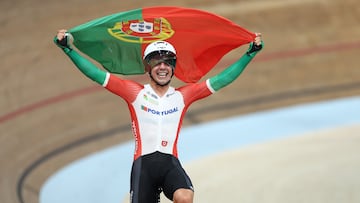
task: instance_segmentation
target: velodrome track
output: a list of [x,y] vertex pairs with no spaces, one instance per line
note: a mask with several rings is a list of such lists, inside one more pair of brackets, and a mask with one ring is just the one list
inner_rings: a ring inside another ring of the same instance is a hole
[[[76,70],[71,63],[52,43],[52,38],[58,29],[63,27],[68,28],[94,18],[116,12],[139,7],[159,4],[164,5],[162,1],[150,3],[109,1],[100,6],[98,1],[29,1],[16,0],[11,2],[1,2],[2,41],[0,49],[1,59],[0,90],[1,94],[0,107],[0,164],[0,203],[24,202],[29,203],[38,202],[39,190],[46,179],[58,169],[74,160],[131,138],[126,106],[120,99],[96,87]],[[177,1],[176,5],[185,6],[209,10],[229,18],[251,30],[262,32],[266,43],[264,50],[235,83],[208,99],[197,103],[191,107],[184,124],[189,125],[266,109],[300,103],[323,100],[360,94],[359,45],[360,28],[358,24],[360,18],[359,3],[355,1],[296,1],[265,1],[247,2],[226,0],[221,3],[205,1]],[[240,48],[227,56],[210,75],[222,68],[245,50]],[[140,81],[146,81],[145,77],[135,77]]]
[[[291,106],[264,111],[228,118],[191,126],[183,129],[179,143],[179,154],[185,167],[194,182],[196,194],[196,202],[257,202],[265,200],[269,202],[284,202],[300,198],[303,202],[316,202],[321,199],[330,202],[355,202],[360,201],[360,197],[357,193],[360,177],[354,176],[360,169],[360,158],[357,154],[360,138],[360,108],[356,108],[360,102],[360,96]],[[128,182],[131,167],[133,148],[133,141],[129,141],[80,159],[64,167],[49,178],[41,189],[40,197],[41,203],[51,203],[74,202],[80,203],[115,202],[129,202],[128,193],[129,185],[124,183]],[[260,195],[255,195],[262,191]]]

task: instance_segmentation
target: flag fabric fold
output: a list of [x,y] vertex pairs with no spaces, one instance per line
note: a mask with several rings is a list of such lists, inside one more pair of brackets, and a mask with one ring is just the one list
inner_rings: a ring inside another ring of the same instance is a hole
[[82,52],[97,61],[107,70],[112,73],[127,75],[142,74],[146,71],[142,61],[144,48],[150,43],[159,40],[167,41],[174,45],[177,52],[177,63],[175,71],[175,76],[184,82],[188,83],[197,82],[213,68],[221,59],[226,54],[230,51],[240,46],[248,43],[254,40],[255,34],[247,30],[227,19],[218,15],[208,12],[195,9],[179,7],[146,7],[105,16],[75,27],[69,30],[74,39],[73,45]]

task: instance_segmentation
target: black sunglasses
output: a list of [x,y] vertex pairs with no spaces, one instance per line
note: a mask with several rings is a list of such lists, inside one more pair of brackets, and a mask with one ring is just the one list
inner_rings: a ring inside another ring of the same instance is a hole
[[153,67],[161,63],[164,63],[175,68],[176,62],[176,58],[175,54],[172,53],[167,51],[157,51],[159,52],[154,52],[149,54],[145,59],[146,63],[151,67]]

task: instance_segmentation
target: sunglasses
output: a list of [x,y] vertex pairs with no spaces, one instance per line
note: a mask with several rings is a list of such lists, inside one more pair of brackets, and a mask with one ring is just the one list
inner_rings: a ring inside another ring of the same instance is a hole
[[172,53],[168,52],[164,52],[162,51],[160,52],[154,52],[154,53],[149,55],[145,60],[146,62],[151,68],[162,63],[164,63],[175,68],[176,62],[176,56]]
[[154,67],[159,64],[164,63],[170,66],[175,67],[176,63],[176,57],[164,57],[160,58],[153,58],[147,61],[147,63],[150,67]]

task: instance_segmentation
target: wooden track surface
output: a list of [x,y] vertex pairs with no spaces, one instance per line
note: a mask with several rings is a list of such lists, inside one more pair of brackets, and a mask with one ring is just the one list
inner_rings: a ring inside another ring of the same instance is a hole
[[[59,28],[69,28],[95,18],[113,13],[146,6],[165,5],[164,1],[128,1],[108,0],[101,3],[95,0],[61,1],[50,0],[40,1],[13,0],[0,3],[1,16],[0,77],[0,203],[37,203],[41,186],[50,175],[63,166],[81,157],[132,138],[129,123],[129,117],[126,105],[121,99],[99,88],[79,72],[70,61],[51,41]],[[360,94],[360,3],[356,0],[313,0],[241,1],[231,0],[217,1],[201,0],[197,1],[179,0],[174,5],[204,9],[226,17],[252,31],[263,33],[265,48],[233,84],[207,99],[194,104],[189,110],[184,122],[184,126],[261,110],[314,101],[324,100]],[[245,51],[247,47],[243,47],[228,54],[209,75],[213,75],[231,63]],[[147,76],[131,78],[143,82],[147,82]],[[179,81],[174,80],[174,86],[181,85]]]

